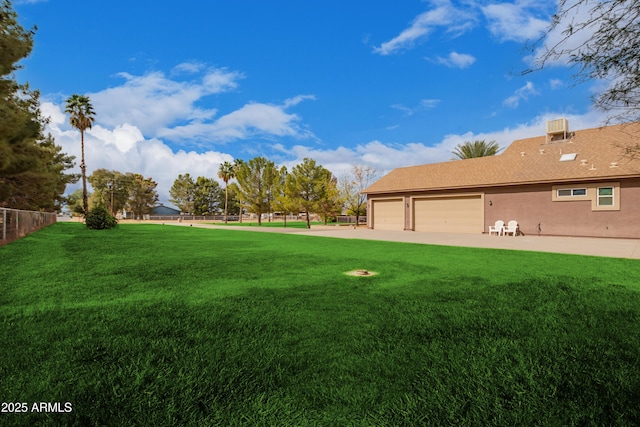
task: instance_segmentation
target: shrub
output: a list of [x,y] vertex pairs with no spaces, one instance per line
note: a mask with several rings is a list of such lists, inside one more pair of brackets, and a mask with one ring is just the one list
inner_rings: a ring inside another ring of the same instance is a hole
[[102,207],[97,207],[92,210],[86,215],[85,220],[87,227],[91,229],[109,229],[115,227],[117,224],[117,219],[110,214],[107,210]]

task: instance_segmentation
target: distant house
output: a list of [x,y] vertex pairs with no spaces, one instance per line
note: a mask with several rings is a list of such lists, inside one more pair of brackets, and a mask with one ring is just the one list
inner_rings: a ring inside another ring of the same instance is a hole
[[180,215],[180,210],[166,206],[163,205],[163,204],[159,204],[161,205],[155,206],[152,210],[151,215],[156,216],[167,216]]
[[501,155],[394,169],[364,191],[368,197],[368,226],[375,229],[470,233],[483,233],[498,220],[517,220],[521,232],[527,235],[550,235],[640,238],[640,160],[625,156],[625,148],[640,144],[640,123],[620,125],[569,132],[567,120],[563,119],[547,122],[547,135],[514,141]]

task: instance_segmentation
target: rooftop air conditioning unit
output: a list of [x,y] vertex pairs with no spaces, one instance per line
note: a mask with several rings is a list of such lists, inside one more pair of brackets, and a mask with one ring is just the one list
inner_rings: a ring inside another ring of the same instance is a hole
[[565,134],[568,132],[568,121],[566,118],[547,121],[546,128],[546,132],[548,135]]

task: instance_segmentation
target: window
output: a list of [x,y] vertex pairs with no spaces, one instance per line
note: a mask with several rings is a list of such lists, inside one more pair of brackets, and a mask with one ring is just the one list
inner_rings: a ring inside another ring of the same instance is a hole
[[560,160],[561,162],[572,161],[576,159],[577,153],[571,153],[567,154],[562,154],[560,158]]
[[614,206],[614,191],[613,187],[599,187],[597,190],[597,206]]
[[557,196],[560,197],[567,197],[586,196],[587,192],[586,188],[574,188],[572,189],[558,189],[557,192]]

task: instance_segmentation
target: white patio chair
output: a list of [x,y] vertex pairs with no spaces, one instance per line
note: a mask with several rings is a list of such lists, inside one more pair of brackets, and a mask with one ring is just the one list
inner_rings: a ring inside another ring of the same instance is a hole
[[502,235],[504,225],[504,221],[500,220],[497,220],[494,226],[489,226],[489,235],[491,235],[495,232],[498,235]]
[[510,220],[507,225],[507,226],[503,228],[503,235],[506,235],[510,233],[515,237],[517,234],[518,224],[516,220]]

